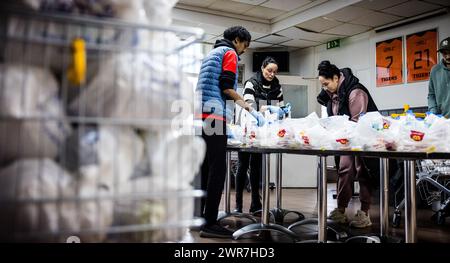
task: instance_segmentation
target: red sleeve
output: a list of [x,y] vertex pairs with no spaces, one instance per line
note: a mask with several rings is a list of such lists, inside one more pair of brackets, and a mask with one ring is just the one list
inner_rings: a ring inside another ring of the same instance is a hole
[[222,72],[229,71],[236,74],[237,62],[237,55],[235,51],[231,50],[228,50],[224,55],[222,63]]

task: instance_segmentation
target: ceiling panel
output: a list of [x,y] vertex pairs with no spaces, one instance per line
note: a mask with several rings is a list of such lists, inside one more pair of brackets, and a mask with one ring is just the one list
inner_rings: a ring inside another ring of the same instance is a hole
[[215,44],[216,40],[222,39],[224,37],[222,36],[215,36],[217,37],[213,37],[205,40],[204,42],[212,44]]
[[399,5],[385,9],[381,10],[384,12],[395,15],[399,16],[408,17],[414,16],[440,8],[440,6],[424,2],[418,1],[409,1]]
[[332,20],[321,17],[306,21],[295,26],[317,32],[321,32],[326,30],[337,26],[343,24],[342,22]]
[[185,4],[193,6],[206,7],[210,5],[211,4],[217,0],[179,0],[178,3],[183,4]]
[[208,6],[209,9],[223,11],[236,14],[241,14],[255,7],[254,5],[245,4],[227,0],[219,0],[212,3],[212,4]]
[[297,8],[305,5],[312,2],[313,1],[307,0],[270,0],[263,4],[262,5],[262,6],[270,8],[280,9],[285,11],[289,11],[293,10]]
[[265,34],[257,32],[250,31],[248,32],[252,35],[251,36],[252,41],[267,35],[268,34]]
[[376,27],[388,24],[396,21],[402,19],[402,17],[392,15],[380,12],[376,12],[372,11],[364,16],[357,19],[351,21],[352,24],[366,25],[367,26]]
[[427,2],[440,5],[445,6],[450,6],[450,0],[425,0],[425,2]]
[[254,5],[258,5],[262,3],[268,1],[266,0],[232,0],[232,1],[248,4]]
[[204,42],[211,43],[215,43],[215,40],[219,38],[219,36],[209,34],[205,34]]
[[324,31],[324,33],[333,34],[343,35],[350,36],[358,34],[366,31],[370,29],[372,27],[367,26],[350,24],[349,23],[345,23],[334,28]]
[[331,40],[343,37],[345,36],[337,35],[333,35],[318,33],[314,33],[306,31],[303,30],[295,27],[291,27],[291,28],[286,29],[277,33],[278,34],[293,39],[298,39],[307,40],[324,43]]
[[375,10],[380,10],[388,8],[408,1],[410,0],[364,0],[360,2],[359,2],[353,5],[360,7]]
[[272,46],[274,44],[265,43],[254,41],[253,40],[250,44],[249,48],[254,49],[259,48],[263,48]]
[[263,7],[261,6],[257,6],[249,10],[242,14],[246,15],[259,18],[267,19],[271,19],[276,17],[284,13],[284,11],[282,10],[275,9]]
[[283,36],[280,36],[272,34],[256,40],[267,43],[276,44],[278,44],[289,40],[291,39]]
[[208,24],[198,24],[197,28],[198,27],[204,29],[205,33],[210,34],[217,35],[221,35],[226,29],[226,27],[219,26]]
[[283,46],[296,47],[301,48],[315,46],[322,44],[319,42],[317,42],[305,40],[292,40],[282,43]]
[[180,20],[176,19],[172,19],[172,25],[179,26],[194,27],[198,27],[198,23],[194,22]]
[[367,14],[371,12],[370,10],[364,8],[352,6],[348,6],[341,9],[326,15],[327,18],[329,18],[340,21],[344,22],[348,22],[350,21],[366,15]]

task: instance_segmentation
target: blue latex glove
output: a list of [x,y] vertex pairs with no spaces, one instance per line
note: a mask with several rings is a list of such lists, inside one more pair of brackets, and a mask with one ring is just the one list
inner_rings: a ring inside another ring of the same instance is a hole
[[259,112],[255,110],[253,110],[249,113],[257,120],[257,125],[260,127],[264,125],[266,121],[263,115]]
[[280,108],[284,111],[284,114],[287,115],[291,112],[291,105],[292,104],[288,103],[284,106]]
[[230,128],[229,125],[226,125],[226,131],[227,139],[235,139],[235,135],[234,134]]
[[277,113],[278,117],[278,119],[282,119],[284,117],[285,113],[283,109],[277,106],[268,106],[267,108],[271,114],[276,113]]

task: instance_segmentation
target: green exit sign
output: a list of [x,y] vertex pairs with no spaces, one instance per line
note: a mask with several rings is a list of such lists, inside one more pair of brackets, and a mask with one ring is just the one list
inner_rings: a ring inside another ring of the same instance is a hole
[[327,42],[327,49],[329,49],[333,48],[340,47],[340,40],[338,39],[336,40],[335,40]]

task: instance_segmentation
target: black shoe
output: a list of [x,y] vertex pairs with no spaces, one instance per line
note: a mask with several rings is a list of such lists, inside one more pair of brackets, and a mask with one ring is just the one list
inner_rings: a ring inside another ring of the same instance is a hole
[[242,213],[242,208],[238,208],[238,207],[234,209],[233,212],[234,213]]
[[262,209],[262,205],[261,203],[255,204],[252,203],[249,210],[250,213],[253,213]]
[[214,225],[204,225],[200,231],[200,237],[207,238],[231,238],[233,233],[233,232],[217,224],[212,224]]

